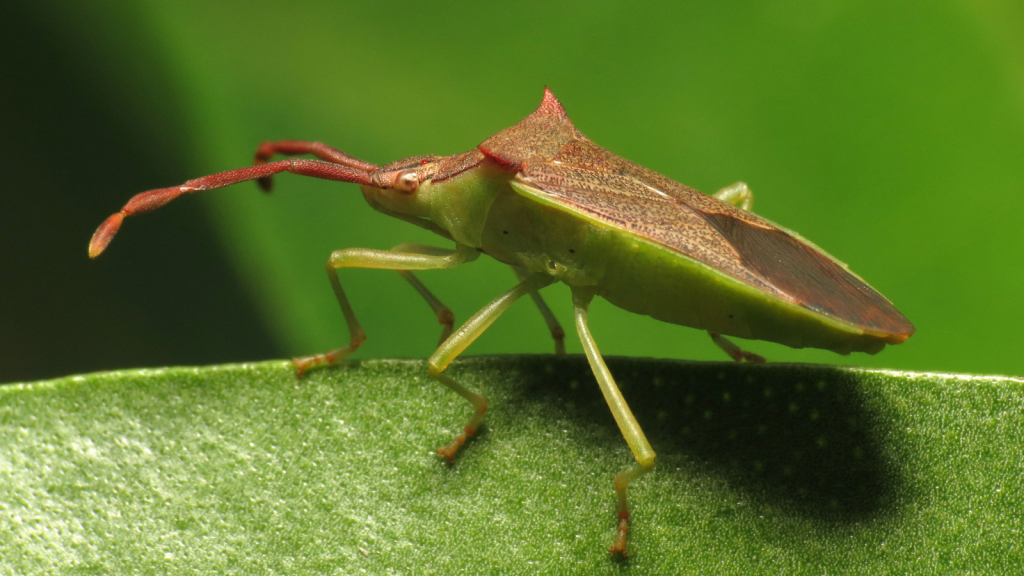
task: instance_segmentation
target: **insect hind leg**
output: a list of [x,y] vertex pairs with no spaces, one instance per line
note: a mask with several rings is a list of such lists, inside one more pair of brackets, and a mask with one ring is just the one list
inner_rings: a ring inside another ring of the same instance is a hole
[[746,361],[749,363],[764,363],[767,361],[762,356],[743,350],[738,346],[720,334],[709,332],[712,341],[735,361],[738,362]]
[[712,196],[717,199],[737,207],[745,211],[751,211],[754,199],[752,191],[745,182],[740,181],[721,189]]

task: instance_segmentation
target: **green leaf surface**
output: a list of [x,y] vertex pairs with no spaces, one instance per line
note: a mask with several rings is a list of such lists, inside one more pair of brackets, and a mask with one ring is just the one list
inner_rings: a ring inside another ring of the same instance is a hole
[[0,387],[0,574],[193,572],[323,574],[456,574],[685,573],[754,574],[1020,573],[1024,462],[1024,381],[1014,378],[897,372],[796,364],[748,365],[610,358],[608,363],[659,455],[657,469],[631,491],[634,512],[628,561],[607,554],[615,523],[612,477],[632,461],[582,356],[475,357],[453,364],[449,373],[492,401],[486,425],[450,466],[430,451],[448,441],[469,414],[468,404],[428,378],[422,360],[354,361],[297,379],[286,362],[105,373]]

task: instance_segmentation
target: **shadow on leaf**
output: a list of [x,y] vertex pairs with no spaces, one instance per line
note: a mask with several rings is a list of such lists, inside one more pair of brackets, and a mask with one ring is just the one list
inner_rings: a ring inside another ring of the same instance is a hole
[[[682,458],[718,477],[759,503],[828,523],[852,523],[891,515],[905,485],[887,452],[884,440],[892,428],[882,415],[866,408],[866,393],[854,374],[829,366],[708,363],[608,357],[608,365],[661,461]],[[618,431],[584,357],[580,356],[537,361],[526,357],[517,365],[523,381],[512,401],[541,403],[557,418],[567,418]],[[655,473],[676,474],[683,483],[694,474],[684,466],[683,472],[664,466]]]

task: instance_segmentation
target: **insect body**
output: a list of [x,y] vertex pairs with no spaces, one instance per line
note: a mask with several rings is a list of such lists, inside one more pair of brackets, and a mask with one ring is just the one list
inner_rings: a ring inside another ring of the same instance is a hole
[[[335,273],[342,267],[396,269],[427,301],[444,327],[437,351],[428,360],[429,374],[468,400],[475,410],[460,435],[437,452],[451,461],[466,439],[476,431],[487,409],[487,400],[448,377],[444,369],[519,297],[531,294],[552,332],[558,353],[564,352],[562,328],[537,291],[559,280],[571,288],[576,329],[602,392],[637,462],[633,468],[616,476],[618,531],[611,550],[625,555],[629,516],[627,487],[654,468],[655,455],[604,362],[588,327],[588,305],[597,295],[625,309],[664,321],[705,330],[736,361],[764,362],[761,357],[736,347],[725,335],[772,341],[795,347],[817,347],[845,354],[855,351],[875,353],[912,335],[915,329],[891,303],[842,264],[800,236],[751,213],[752,196],[745,184],[737,183],[710,197],[600,148],[578,131],[549,89],[538,109],[523,121],[487,139],[475,149],[458,155],[412,157],[379,167],[318,143],[287,141],[261,144],[255,166],[195,179],[180,186],[139,193],[98,228],[88,248],[92,258],[105,250],[125,217],[154,209],[183,194],[256,179],[268,191],[272,174],[287,172],[360,184],[364,197],[374,209],[424,228],[454,242],[454,250],[404,243],[388,251],[349,248],[332,253],[326,269],[350,331],[350,343],[331,352],[292,360],[299,375],[313,366],[334,363],[356,350],[366,338]],[[450,268],[476,259],[481,252],[511,266],[521,281],[453,332],[454,316],[411,272],[417,270]],[[319,160],[293,158],[270,163],[273,155],[314,154]]]

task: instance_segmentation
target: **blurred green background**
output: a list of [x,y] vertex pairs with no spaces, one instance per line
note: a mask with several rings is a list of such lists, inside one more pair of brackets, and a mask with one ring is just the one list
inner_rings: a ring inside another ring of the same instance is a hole
[[[320,140],[377,164],[414,154],[462,152],[527,115],[539,103],[543,86],[550,85],[582,132],[614,152],[709,193],[742,178],[756,193],[755,212],[797,231],[838,257],[893,301],[919,328],[907,343],[873,356],[844,356],[745,341],[771,361],[829,362],[930,371],[1024,374],[1024,324],[1021,215],[1024,208],[1024,9],[1016,0],[747,2],[620,3],[338,2],[267,3],[176,1],[130,3],[8,2],[3,9],[5,32],[0,37],[0,383],[105,369],[254,360],[324,351],[346,341],[348,334],[322,269],[331,250],[349,247],[386,248],[403,241],[444,242],[369,209],[354,186],[284,175],[268,197],[249,184],[183,199],[153,214],[131,219],[103,258],[89,262],[85,245],[96,226],[135,193],[250,164],[256,145],[264,139]],[[428,308],[394,272],[352,270],[341,278],[369,337],[359,357],[427,357],[440,330]],[[703,333],[632,315],[599,301],[591,313],[593,330],[604,354],[724,360]],[[515,281],[509,269],[484,260],[458,269],[420,276],[464,320]],[[467,353],[549,352],[553,347],[540,317],[525,299],[493,326]],[[568,290],[556,285],[543,293],[571,330]],[[569,352],[581,351],[570,333]]]

